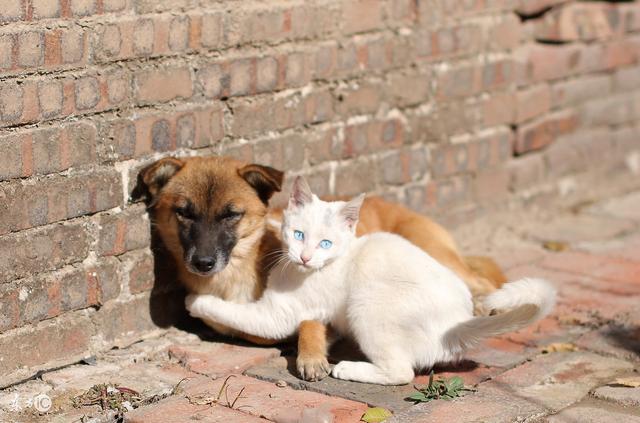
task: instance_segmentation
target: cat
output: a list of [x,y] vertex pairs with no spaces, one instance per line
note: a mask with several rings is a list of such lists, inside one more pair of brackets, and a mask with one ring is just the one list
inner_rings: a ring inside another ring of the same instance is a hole
[[189,295],[186,300],[186,305],[192,316],[212,320],[240,331],[265,338],[284,339],[294,334],[302,320],[317,320],[330,325],[340,334],[353,337],[370,362],[340,361],[330,372],[334,378],[385,385],[407,384],[414,379],[414,369],[428,369],[439,363],[453,363],[460,360],[464,352],[486,338],[524,327],[549,313],[555,302],[555,290],[548,282],[538,279],[525,279],[508,283],[484,299],[485,308],[500,311],[492,316],[474,317],[471,292],[457,275],[402,237],[388,233],[376,233],[355,238],[355,229],[364,194],[346,202],[324,202],[312,193],[304,179],[299,177],[295,180],[281,228],[283,242],[287,249],[270,273],[267,289],[257,302],[246,304],[231,303],[210,295]]

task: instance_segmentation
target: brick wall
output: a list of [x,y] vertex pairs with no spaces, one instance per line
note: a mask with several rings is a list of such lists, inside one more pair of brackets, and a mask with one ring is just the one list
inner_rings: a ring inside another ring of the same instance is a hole
[[308,175],[314,188],[321,194],[378,193],[439,217],[466,216],[513,195],[528,195],[568,175],[612,166],[640,152],[640,1],[616,2],[545,0],[308,0],[274,1],[154,0],[0,0],[0,387],[30,376],[36,371],[62,365],[153,332],[179,301],[170,290],[154,284],[154,260],[150,248],[149,220],[142,204],[128,201],[139,168],[167,154],[226,154]]

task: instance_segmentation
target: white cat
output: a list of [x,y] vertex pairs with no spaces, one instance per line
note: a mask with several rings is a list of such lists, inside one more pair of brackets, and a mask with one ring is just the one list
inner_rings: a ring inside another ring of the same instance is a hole
[[258,302],[246,304],[231,303],[210,295],[190,295],[185,302],[192,316],[209,319],[243,332],[266,338],[283,339],[294,334],[302,320],[317,320],[329,324],[342,335],[352,336],[371,362],[340,361],[331,371],[335,378],[371,383],[395,385],[409,383],[414,377],[414,369],[431,368],[434,364],[458,361],[465,350],[477,344],[485,338],[521,328],[546,315],[555,303],[555,289],[546,282],[538,279],[524,279],[506,284],[484,300],[487,309],[510,310],[491,316],[474,318],[471,295],[466,285],[458,276],[402,237],[387,233],[376,233],[357,238],[354,232],[363,195],[348,202],[324,202],[312,194],[304,179],[297,178],[282,225],[282,239],[289,251],[271,271],[267,289]]

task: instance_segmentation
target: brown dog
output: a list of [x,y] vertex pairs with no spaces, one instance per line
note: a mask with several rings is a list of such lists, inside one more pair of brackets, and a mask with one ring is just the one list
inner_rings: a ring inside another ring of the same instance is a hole
[[[244,163],[227,157],[187,158],[181,159],[172,157],[159,160],[141,171],[140,178],[150,194],[153,219],[161,238],[176,260],[180,279],[190,292],[215,295],[229,301],[250,302],[260,297],[265,286],[270,267],[281,248],[278,232],[268,225],[268,219],[279,219],[280,212],[268,212],[268,201],[275,192],[281,190],[283,173],[270,167]],[[379,231],[394,232],[408,239],[455,272],[466,282],[474,295],[487,294],[506,281],[499,268],[489,258],[461,258],[452,238],[445,229],[427,218],[398,205],[374,197],[366,199],[362,208],[358,230],[358,235]],[[303,378],[314,380],[325,376],[328,369],[325,326],[316,322],[305,322],[300,326],[298,366]],[[205,322],[220,333],[239,337],[260,344],[272,344],[272,341],[236,332],[212,322]]]

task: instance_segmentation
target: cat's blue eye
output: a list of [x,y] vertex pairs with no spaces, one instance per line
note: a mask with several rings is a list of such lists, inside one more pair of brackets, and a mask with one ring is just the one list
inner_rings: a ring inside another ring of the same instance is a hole
[[294,237],[296,240],[303,241],[304,239],[304,234],[303,232],[298,230],[294,230]]
[[328,240],[322,240],[319,244],[320,247],[324,249],[328,249],[331,248],[332,244],[332,241]]

